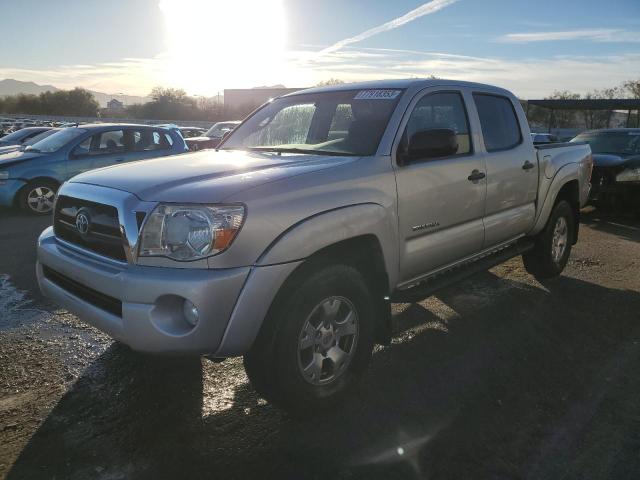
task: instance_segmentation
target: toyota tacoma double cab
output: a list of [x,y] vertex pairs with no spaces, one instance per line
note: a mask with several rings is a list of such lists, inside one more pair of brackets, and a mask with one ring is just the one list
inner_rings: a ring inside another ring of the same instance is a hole
[[301,91],[272,100],[250,115],[216,149],[109,167],[80,174],[61,186],[55,203],[53,223],[38,240],[37,277],[43,293],[90,324],[136,350],[155,353],[203,355],[217,359],[243,355],[246,372],[255,389],[268,400],[295,413],[326,407],[342,399],[366,370],[375,343],[388,343],[391,335],[391,301],[416,301],[465,276],[521,254],[527,270],[540,280],[560,275],[578,238],[579,212],[589,196],[592,157],[587,143],[533,145],[524,112],[513,93],[491,86],[457,81],[412,79],[349,84]]

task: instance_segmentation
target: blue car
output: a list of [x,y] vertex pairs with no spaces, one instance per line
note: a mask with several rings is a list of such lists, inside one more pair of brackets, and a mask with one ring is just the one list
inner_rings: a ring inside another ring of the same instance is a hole
[[189,150],[178,130],[151,126],[123,124],[95,124],[63,129],[28,147],[23,151],[0,154],[0,206],[11,206],[16,205],[28,212],[36,214],[46,214],[52,211],[56,191],[63,182],[80,173],[98,168],[121,163],[183,153]]
[[26,127],[28,128],[23,128],[7,135],[0,137],[0,147],[13,146],[19,146],[23,144],[27,141],[46,131],[51,129],[51,127]]

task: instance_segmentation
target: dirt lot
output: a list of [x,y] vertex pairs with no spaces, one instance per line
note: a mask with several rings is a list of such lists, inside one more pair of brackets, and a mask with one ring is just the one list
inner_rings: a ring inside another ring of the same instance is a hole
[[377,350],[368,374],[355,396],[338,410],[324,416],[310,410],[306,420],[295,420],[256,397],[237,359],[216,364],[208,360],[144,357],[118,345],[66,312],[57,310],[38,295],[34,278],[34,242],[49,219],[34,219],[10,212],[0,212],[0,427],[0,478],[168,478],[389,479],[393,478],[582,479],[640,479],[640,221],[602,218],[594,211],[584,216],[580,239],[563,277],[542,285],[526,275],[518,258],[414,305],[394,305],[397,332],[391,345]]

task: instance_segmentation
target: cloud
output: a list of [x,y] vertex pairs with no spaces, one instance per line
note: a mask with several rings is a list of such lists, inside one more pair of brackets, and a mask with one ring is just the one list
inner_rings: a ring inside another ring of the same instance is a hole
[[459,0],[433,0],[430,2],[426,3],[415,9],[401,16],[376,27],[367,30],[355,36],[341,40],[326,48],[320,51],[318,55],[323,55],[337,51],[347,46],[364,40],[376,35],[402,26],[419,18],[436,12],[458,1]]
[[[472,81],[497,85],[509,89],[522,98],[541,98],[550,94],[555,90],[570,90],[580,93],[615,86],[626,80],[637,77],[640,54],[633,53],[614,55],[573,56],[569,58],[561,56],[512,59],[497,57],[468,56],[426,51],[348,47],[343,50],[330,53],[320,61],[309,51],[291,52],[290,62],[295,65],[294,71],[301,72],[305,76],[297,82],[301,85],[312,84],[332,77],[348,81],[378,80],[384,78],[403,78],[435,76],[441,78]],[[363,53],[375,53],[376,57],[364,57]],[[359,57],[358,63],[352,60]]]
[[556,41],[583,40],[598,42],[640,42],[640,32],[636,32],[619,29],[584,29],[580,30],[558,31],[541,32],[519,33],[511,33],[498,37],[497,41],[504,43],[522,43]]

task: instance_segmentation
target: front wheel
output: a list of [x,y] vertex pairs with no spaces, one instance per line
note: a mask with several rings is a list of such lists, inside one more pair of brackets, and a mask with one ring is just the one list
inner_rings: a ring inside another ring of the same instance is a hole
[[569,259],[576,227],[574,213],[569,203],[562,199],[557,203],[552,212],[545,228],[539,235],[532,250],[523,254],[523,260],[526,270],[540,280],[553,278],[559,276],[564,269]]
[[289,283],[284,287],[292,289],[285,293],[267,319],[264,327],[251,351],[244,356],[245,369],[252,384],[263,397],[293,413],[306,412],[329,407],[344,397],[360,378],[368,365],[374,344],[375,302],[365,279],[356,268],[345,265],[329,265],[313,271],[295,284]]
[[37,215],[43,215],[52,213],[57,187],[54,183],[43,180],[41,181],[34,181],[23,188],[19,195],[18,200],[19,207],[26,212]]

